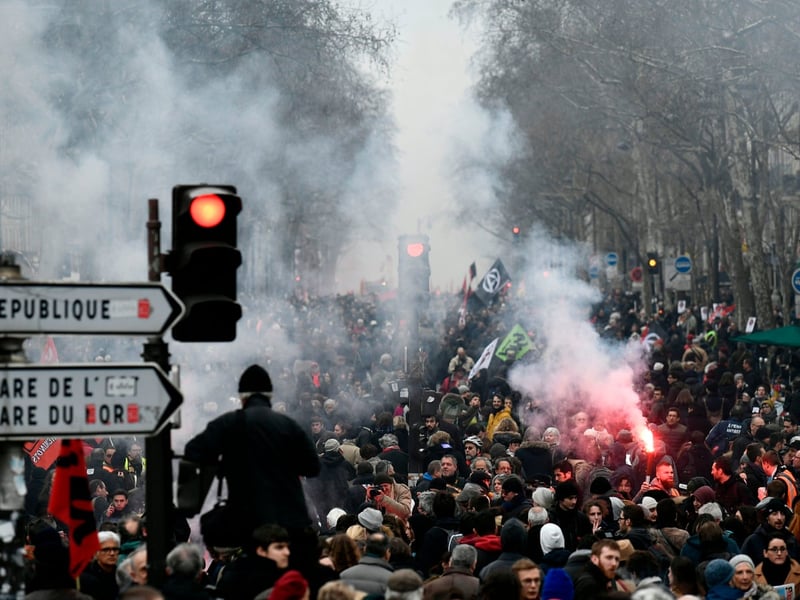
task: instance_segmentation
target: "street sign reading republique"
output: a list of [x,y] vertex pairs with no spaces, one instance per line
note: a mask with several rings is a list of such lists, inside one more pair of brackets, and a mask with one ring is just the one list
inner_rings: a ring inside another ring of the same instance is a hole
[[99,335],[109,334],[130,335],[161,335],[183,314],[183,304],[160,283],[118,283],[106,284],[59,282],[32,282],[15,280],[0,283],[0,332],[7,334],[38,334]]
[[87,363],[55,365],[9,364],[0,366],[0,439],[28,439],[42,436],[69,437],[123,435],[150,435],[158,432],[182,403],[182,395],[156,363]]

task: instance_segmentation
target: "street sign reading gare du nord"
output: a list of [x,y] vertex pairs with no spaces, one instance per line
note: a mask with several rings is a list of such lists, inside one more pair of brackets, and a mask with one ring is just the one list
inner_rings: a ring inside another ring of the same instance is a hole
[[0,439],[26,439],[43,435],[54,436],[109,435],[154,434],[162,428],[182,402],[182,394],[155,363],[90,363],[69,365],[7,365],[0,370]]

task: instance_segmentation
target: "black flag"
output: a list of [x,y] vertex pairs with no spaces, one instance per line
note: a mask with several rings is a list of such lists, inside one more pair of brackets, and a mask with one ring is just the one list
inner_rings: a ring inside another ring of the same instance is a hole
[[483,277],[474,293],[482,303],[488,306],[492,303],[498,294],[511,279],[501,260],[497,259],[489,270]]

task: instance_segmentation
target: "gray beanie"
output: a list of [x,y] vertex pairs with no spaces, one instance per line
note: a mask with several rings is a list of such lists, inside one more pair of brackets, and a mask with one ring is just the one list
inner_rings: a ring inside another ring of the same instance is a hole
[[366,508],[357,515],[358,522],[369,532],[379,532],[383,523],[383,516],[381,512],[374,508]]
[[737,554],[730,559],[729,563],[734,570],[738,565],[742,563],[747,563],[755,571],[755,566],[753,561],[748,555],[744,554]]
[[554,494],[549,488],[543,487],[538,487],[533,491],[532,498],[534,505],[549,509],[551,508],[554,500]]

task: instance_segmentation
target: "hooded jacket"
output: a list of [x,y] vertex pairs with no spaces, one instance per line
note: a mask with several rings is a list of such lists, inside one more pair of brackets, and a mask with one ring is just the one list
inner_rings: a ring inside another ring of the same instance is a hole
[[511,519],[503,525],[500,536],[501,540],[502,551],[496,560],[485,566],[479,573],[479,577],[483,582],[492,573],[499,570],[510,569],[513,564],[518,560],[525,557],[524,553],[527,541],[527,534],[523,524],[517,519]]
[[446,418],[452,422],[457,420],[466,410],[466,405],[463,398],[458,394],[450,392],[444,395],[439,406],[439,411],[443,418]]
[[476,548],[478,555],[474,573],[480,573],[481,569],[496,559],[502,551],[501,540],[499,535],[493,534],[462,539],[459,543],[466,543]]
[[497,426],[504,418],[513,418],[510,409],[506,408],[502,408],[497,412],[489,415],[487,419],[486,436],[489,440],[493,440],[494,433]]

